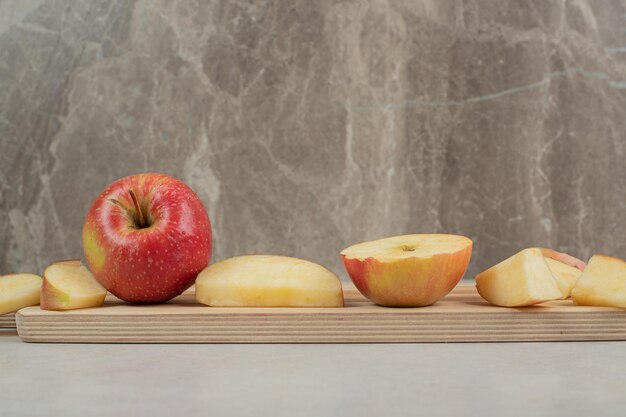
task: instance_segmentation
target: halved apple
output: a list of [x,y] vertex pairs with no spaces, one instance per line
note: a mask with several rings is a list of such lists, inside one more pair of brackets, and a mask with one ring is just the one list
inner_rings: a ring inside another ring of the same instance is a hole
[[341,283],[337,275],[320,265],[305,260],[283,256],[265,255],[246,255],[226,259],[211,265],[203,270],[198,276],[195,284],[197,302],[211,306],[228,307],[343,307],[343,296]]
[[42,278],[38,275],[26,273],[19,273],[0,276],[0,315],[14,312],[22,308],[30,306],[34,306],[39,304],[40,292],[42,284]]
[[78,260],[69,260],[55,263],[45,269],[40,302],[40,307],[45,310],[68,310],[101,306],[104,302],[107,291],[97,282],[89,270]]
[[479,294],[487,301],[494,305],[510,307],[517,307],[531,305],[551,300],[562,299],[562,293],[540,248],[528,248],[499,263],[476,276],[476,286]]
[[575,304],[581,305],[605,306],[626,308],[626,261],[618,258],[597,254],[590,259],[587,266],[573,289],[571,295]]
[[435,234],[416,234],[397,236],[353,245],[343,250],[341,256],[349,276],[359,291],[374,303],[385,306],[412,307],[431,305],[449,293],[459,282],[466,270],[471,256],[472,242],[469,238],[457,235]]

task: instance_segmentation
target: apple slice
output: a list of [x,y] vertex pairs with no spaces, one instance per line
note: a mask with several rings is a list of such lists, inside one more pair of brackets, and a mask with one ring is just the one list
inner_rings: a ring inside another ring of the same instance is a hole
[[37,275],[25,273],[13,274],[0,276],[0,315],[16,311],[22,308],[30,306],[34,306],[39,304],[40,292],[42,284],[42,278]]
[[95,279],[89,270],[78,260],[71,260],[67,261],[61,261],[53,264],[45,269],[41,294],[40,307],[45,310],[68,310],[92,307],[96,307],[102,305],[106,296],[106,290]]
[[541,251],[544,256],[549,267],[562,293],[562,300],[570,297],[572,289],[585,268],[586,264],[581,260],[567,254],[555,251],[551,249],[541,248]]
[[545,258],[545,259],[562,294],[562,299],[566,299],[571,296],[571,292],[580,276],[582,275],[582,271],[565,263],[549,258]]
[[466,270],[471,256],[472,242],[469,238],[463,236],[442,234],[416,234],[398,236],[357,244],[342,250],[341,255],[348,274],[359,291],[374,303],[385,306],[412,307],[431,305],[449,293],[459,282]]
[[592,257],[572,291],[571,296],[575,304],[580,305],[605,306],[626,308],[626,261],[618,258],[597,254]]
[[495,305],[509,307],[517,307],[531,305],[551,300],[562,299],[562,294],[556,281],[542,253],[540,248],[529,248],[521,251],[509,258],[490,268],[476,276],[476,286],[479,293],[485,300]]
[[269,255],[244,255],[222,260],[204,269],[196,279],[196,298],[198,302],[211,306],[229,307],[343,307],[343,295],[340,280],[335,274],[322,266],[305,260],[289,257]]

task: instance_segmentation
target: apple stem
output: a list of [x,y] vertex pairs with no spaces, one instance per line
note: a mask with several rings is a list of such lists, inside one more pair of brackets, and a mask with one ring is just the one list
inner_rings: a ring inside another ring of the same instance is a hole
[[145,228],[147,225],[145,221],[145,218],[142,211],[135,193],[133,189],[129,189],[129,193],[136,211],[138,214],[138,218],[139,228]]

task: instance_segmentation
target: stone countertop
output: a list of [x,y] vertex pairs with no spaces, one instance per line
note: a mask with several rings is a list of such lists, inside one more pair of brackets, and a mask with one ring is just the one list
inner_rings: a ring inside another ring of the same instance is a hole
[[626,342],[444,344],[233,345],[127,345],[23,344],[14,331],[1,331],[0,336],[0,401],[3,416],[88,416],[256,415],[289,416],[312,415],[362,416],[367,415],[441,415],[522,416],[565,415],[569,416],[622,415],[626,400]]

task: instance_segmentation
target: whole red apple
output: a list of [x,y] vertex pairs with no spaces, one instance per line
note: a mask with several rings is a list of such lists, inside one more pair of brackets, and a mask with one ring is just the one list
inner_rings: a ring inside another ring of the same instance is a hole
[[95,200],[84,221],[82,236],[85,256],[93,275],[105,288],[120,299],[137,303],[157,303],[166,301],[178,295],[193,284],[199,272],[208,265],[211,255],[211,227],[208,215],[200,199],[190,188],[178,179],[163,174],[147,173],[124,177],[110,184]]

